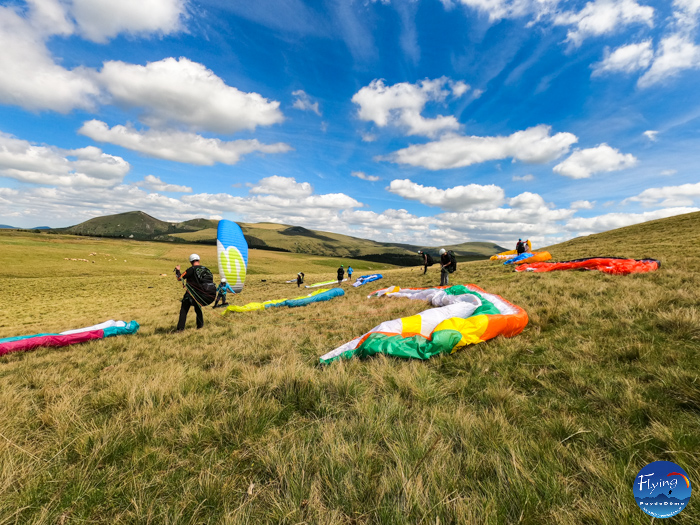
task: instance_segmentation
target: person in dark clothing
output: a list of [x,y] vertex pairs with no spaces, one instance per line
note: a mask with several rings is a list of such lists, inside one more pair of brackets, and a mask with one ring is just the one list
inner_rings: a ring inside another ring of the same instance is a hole
[[342,282],[344,278],[345,271],[343,265],[341,264],[337,271],[337,275],[338,281],[339,286],[342,286]]
[[217,288],[217,296],[213,308],[217,308],[220,299],[222,302],[221,307],[228,306],[227,299],[227,293],[230,292],[235,295],[235,292],[226,281],[226,278],[222,278],[220,284]]
[[[203,314],[200,303],[203,302],[202,298],[210,292],[204,290],[196,274],[196,268],[201,266],[200,259],[197,254],[192,254],[189,259],[191,266],[183,273],[180,272],[180,265],[175,266],[175,271],[178,281],[183,281],[183,288],[187,288],[182,301],[178,324],[176,330],[179,332],[184,330],[188,313],[190,308],[194,306],[196,317],[196,323],[197,329],[201,329],[204,324]],[[210,298],[207,304],[212,303]],[[202,297],[194,297],[198,295]]]
[[449,286],[449,272],[448,268],[451,267],[452,261],[450,256],[444,248],[441,248],[439,252],[440,256],[441,271],[441,275],[440,286]]
[[516,253],[519,255],[526,252],[526,244],[522,242],[522,238],[521,240],[520,238],[516,244]]
[[424,267],[424,276],[427,272],[427,268],[432,265],[434,264],[431,256],[423,251],[421,250],[417,252],[422,256],[422,263]]
[[300,272],[297,275],[297,286],[300,287],[300,285],[304,283],[304,273]]

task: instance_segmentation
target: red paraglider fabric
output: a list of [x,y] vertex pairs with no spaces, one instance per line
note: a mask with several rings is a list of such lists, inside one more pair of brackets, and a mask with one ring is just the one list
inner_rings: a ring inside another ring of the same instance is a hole
[[12,352],[33,350],[39,347],[60,347],[85,342],[96,339],[102,339],[104,336],[104,330],[90,331],[66,335],[56,334],[46,335],[17,340],[0,344],[0,355],[8,354]]
[[591,258],[559,262],[543,262],[527,264],[522,264],[514,269],[519,272],[546,272],[560,270],[595,270],[614,275],[625,275],[633,273],[643,273],[657,270],[661,265],[660,261],[653,259],[643,259],[639,260],[607,257],[609,258]]

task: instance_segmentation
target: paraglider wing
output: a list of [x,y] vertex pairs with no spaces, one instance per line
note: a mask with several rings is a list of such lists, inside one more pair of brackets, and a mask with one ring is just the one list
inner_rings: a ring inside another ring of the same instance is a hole
[[221,220],[218,225],[217,234],[217,256],[220,276],[225,277],[230,286],[236,293],[240,293],[243,289],[245,280],[248,260],[248,246],[242,231],[239,225],[231,221],[225,220]]
[[638,260],[610,257],[596,258],[598,257],[559,262],[535,262],[531,264],[527,260],[515,269],[519,272],[544,272],[564,270],[595,270],[614,275],[627,275],[633,273],[643,273],[657,270],[661,265],[660,261],[653,259],[642,259]]
[[375,281],[383,278],[381,277],[384,277],[380,274],[372,274],[370,275],[366,275],[359,277],[353,285],[354,287],[358,287],[364,284]]
[[327,364],[338,359],[349,359],[353,357],[366,357],[380,353],[397,357],[427,359],[438,354],[449,354],[466,345],[479,343],[497,336],[512,337],[520,333],[528,323],[527,312],[497,295],[487,293],[476,285],[470,284],[427,289],[390,287],[376,291],[368,297],[404,297],[409,299],[427,301],[434,307],[413,316],[383,322],[368,332],[320,357],[320,363]]

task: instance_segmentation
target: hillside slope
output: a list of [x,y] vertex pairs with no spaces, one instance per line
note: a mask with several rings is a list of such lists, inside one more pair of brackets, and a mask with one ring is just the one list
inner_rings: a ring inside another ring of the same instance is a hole
[[673,259],[681,255],[678,251],[678,246],[684,246],[688,250],[700,251],[700,212],[697,212],[643,223],[577,238],[542,249],[551,252],[554,261],[561,261],[587,257],[604,256],[637,258],[652,258],[664,261],[669,258]]
[[[333,257],[353,258],[398,265],[417,265],[420,260],[416,252],[420,249],[425,249],[437,256],[438,249],[408,244],[385,243],[334,233],[311,230],[303,227],[272,223],[240,223],[242,229],[250,247],[254,248]],[[178,223],[172,223],[160,220],[139,211],[95,218],[69,228],[55,229],[56,233],[90,236],[128,238],[136,240],[147,240],[212,244],[216,242],[217,220],[195,219]],[[462,261],[482,259],[505,249],[495,244],[487,242],[475,242],[449,246]]]

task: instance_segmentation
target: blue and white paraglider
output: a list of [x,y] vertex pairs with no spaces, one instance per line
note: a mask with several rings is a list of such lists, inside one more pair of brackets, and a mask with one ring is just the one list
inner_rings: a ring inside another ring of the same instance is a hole
[[245,280],[248,260],[248,246],[240,226],[234,222],[227,220],[222,220],[218,222],[217,237],[217,256],[219,268],[219,274],[227,279],[228,283],[236,293],[240,293],[243,289]]

